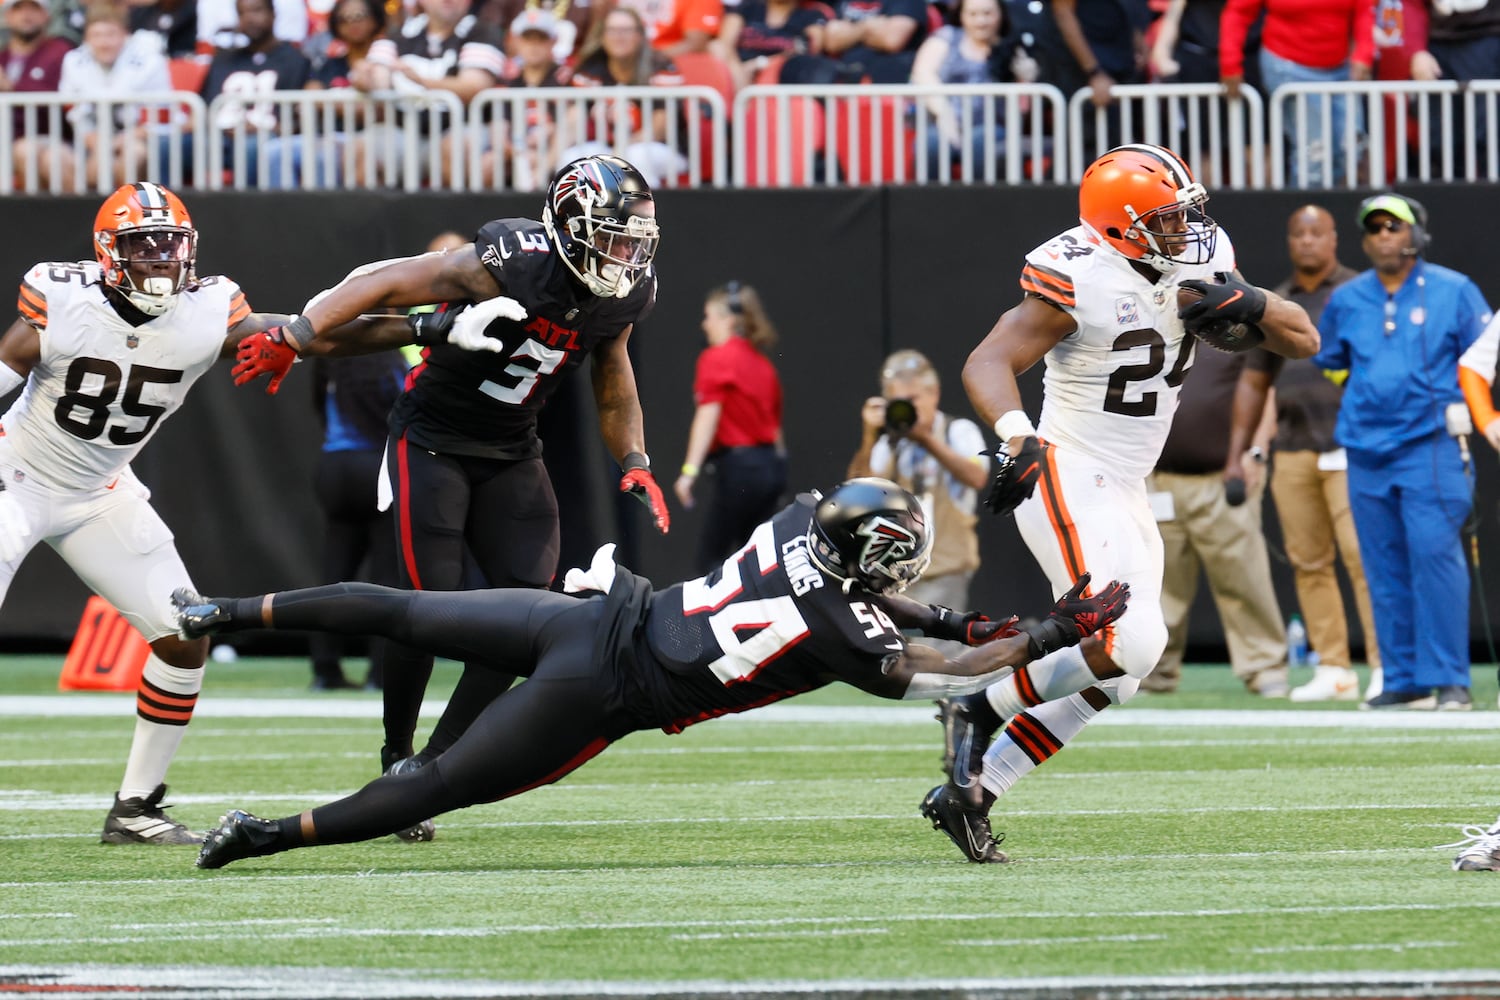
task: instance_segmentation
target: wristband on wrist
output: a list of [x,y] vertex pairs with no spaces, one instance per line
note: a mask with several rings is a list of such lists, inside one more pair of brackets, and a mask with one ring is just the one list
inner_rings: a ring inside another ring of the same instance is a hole
[[698,465],[686,462],[681,467],[681,474],[690,477],[698,477],[700,470]]
[[649,471],[650,467],[650,462],[649,458],[646,454],[639,452],[630,452],[622,459],[621,464],[622,470],[627,473],[637,469],[643,469]]
[[306,346],[317,335],[310,321],[305,316],[299,315],[283,326],[283,337],[288,346],[296,353],[300,355]]
[[1107,71],[1100,65],[1096,64],[1092,69],[1088,71],[1087,78],[1091,81],[1101,75],[1107,75]]
[[1015,437],[1035,436],[1037,431],[1023,410],[1011,410],[1003,414],[995,421],[993,429],[1002,442],[1006,442]]

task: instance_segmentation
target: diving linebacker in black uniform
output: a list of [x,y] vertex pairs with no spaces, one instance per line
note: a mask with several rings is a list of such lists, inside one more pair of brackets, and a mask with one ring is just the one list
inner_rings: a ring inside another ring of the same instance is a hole
[[[607,545],[587,572],[571,570],[567,582],[587,597],[520,589],[439,593],[400,591],[367,584],[345,584],[238,599],[206,598],[180,590],[174,597],[185,636],[263,628],[380,634],[452,659],[487,662],[530,679],[491,702],[452,747],[423,769],[380,777],[352,796],[284,819],[266,820],[232,809],[206,837],[197,862],[202,869],[297,848],[369,840],[446,811],[508,797],[560,779],[630,732],[658,727],[671,734],[701,721],[766,705],[840,680],[880,697],[923,701],[980,690],[1019,665],[1090,636],[1124,614],[1130,589],[1115,581],[1086,598],[1087,575],[1038,624],[1027,629],[899,596],[926,568],[932,540],[918,499],[887,480],[856,478],[821,498],[807,493],[757,528],[745,546],[708,575],[654,593],[648,581],[614,564]],[[934,819],[975,860],[1003,860],[984,817],[956,795]],[[950,660],[932,647],[908,643],[903,628],[976,646]]]

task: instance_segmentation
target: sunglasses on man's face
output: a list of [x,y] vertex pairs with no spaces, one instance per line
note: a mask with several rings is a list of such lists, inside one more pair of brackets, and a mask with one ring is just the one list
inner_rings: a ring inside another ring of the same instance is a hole
[[1364,233],[1374,235],[1384,232],[1401,232],[1407,224],[1399,220],[1393,219],[1367,220],[1363,225]]

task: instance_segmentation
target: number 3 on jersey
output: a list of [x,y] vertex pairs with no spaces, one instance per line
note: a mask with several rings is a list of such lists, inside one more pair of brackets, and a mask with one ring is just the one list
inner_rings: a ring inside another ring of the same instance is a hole
[[[793,597],[789,596],[740,601],[734,599],[744,591],[742,568],[753,553],[758,571],[763,575],[777,568],[774,532],[770,523],[763,523],[756,530],[747,545],[724,562],[719,580],[710,586],[705,576],[685,583],[682,590],[684,615],[709,614],[708,622],[722,652],[707,668],[726,686],[750,678],[761,668],[808,635],[809,630]],[[754,635],[742,641],[739,632],[756,630]]]
[[567,359],[567,351],[547,347],[534,339],[527,339],[511,357],[504,371],[506,376],[516,380],[512,385],[507,385],[487,379],[480,383],[479,391],[501,402],[520,405],[525,402],[541,377],[557,370]]

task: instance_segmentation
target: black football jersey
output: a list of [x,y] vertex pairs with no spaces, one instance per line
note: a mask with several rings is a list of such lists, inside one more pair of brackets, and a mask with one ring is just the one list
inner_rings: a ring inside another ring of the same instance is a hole
[[643,638],[651,656],[642,658],[638,677],[653,704],[653,722],[672,734],[703,720],[762,706],[827,684],[879,673],[886,658],[904,652],[907,640],[890,618],[880,598],[856,586],[847,594],[811,562],[806,540],[813,509],[811,497],[803,497],[755,529],[747,545],[706,576],[673,586],[653,597]]
[[546,399],[599,342],[615,338],[649,313],[655,301],[655,271],[648,271],[625,298],[601,299],[586,292],[559,258],[539,221],[503,218],[485,224],[474,239],[475,251],[506,294],[528,309],[524,321],[496,318],[486,333],[504,342],[502,352],[472,351],[445,344],[424,349],[422,362],[408,375],[407,390],[391,411],[392,432],[434,452],[511,460],[535,457],[542,452],[536,433],[536,416]]

